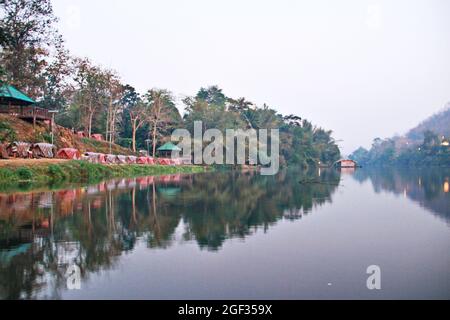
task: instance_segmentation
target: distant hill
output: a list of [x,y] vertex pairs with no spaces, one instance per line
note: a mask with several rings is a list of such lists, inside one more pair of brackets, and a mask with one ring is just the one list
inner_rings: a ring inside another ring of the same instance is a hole
[[423,132],[428,130],[432,131],[440,136],[450,137],[450,102],[443,110],[432,116],[427,119],[420,124],[416,127],[409,131],[406,135],[407,138],[416,141],[423,141]]
[[395,165],[418,166],[450,166],[450,148],[448,140],[450,137],[450,104],[446,104],[448,105],[441,111],[427,119],[411,130],[404,136],[397,136],[385,139],[375,139],[370,150],[361,147],[352,153],[349,158],[354,160],[363,165]]

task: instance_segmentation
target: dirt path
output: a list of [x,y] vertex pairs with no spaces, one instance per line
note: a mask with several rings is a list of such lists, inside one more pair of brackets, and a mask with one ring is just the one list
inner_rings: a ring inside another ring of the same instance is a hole
[[38,166],[52,164],[60,163],[68,161],[69,160],[57,159],[11,159],[7,160],[0,160],[0,167],[10,167],[31,166],[36,165]]

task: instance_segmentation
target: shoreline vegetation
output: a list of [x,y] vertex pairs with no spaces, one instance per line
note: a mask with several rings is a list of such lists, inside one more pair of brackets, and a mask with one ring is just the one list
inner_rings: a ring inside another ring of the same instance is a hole
[[[178,94],[171,89],[158,87],[158,81],[145,84],[145,89],[139,92],[133,83],[122,78],[119,71],[105,67],[88,57],[77,57],[66,48],[62,34],[58,31],[58,19],[53,12],[51,0],[23,0],[17,1],[0,1],[1,30],[0,37],[0,84],[8,94],[0,95],[0,107],[6,103],[5,113],[12,117],[18,113],[9,107],[33,105],[48,116],[50,110],[53,117],[42,120],[35,117],[27,120],[34,125],[26,129],[26,121],[9,117],[0,118],[0,144],[10,144],[16,142],[54,144],[58,149],[73,148],[82,152],[105,153],[119,155],[138,155],[143,151],[154,158],[159,156],[159,148],[171,140],[174,129],[186,129],[191,136],[195,136],[195,124],[201,121],[203,133],[209,129],[217,129],[224,137],[227,130],[279,130],[279,149],[280,167],[294,165],[306,168],[322,163],[333,163],[341,158],[341,152],[331,130],[317,126],[299,114],[281,114],[278,106],[266,104],[262,101],[254,102],[245,97],[225,92],[219,86],[205,84],[196,92],[192,92],[179,101]],[[300,111],[302,106],[298,105],[295,109]],[[45,121],[56,124],[48,126]],[[11,87],[16,94],[11,94]]]
[[33,164],[33,162],[19,166],[10,166],[0,167],[0,192],[27,191],[43,187],[56,188],[69,184],[81,183],[86,184],[95,183],[114,178],[131,178],[141,176],[155,176],[168,174],[189,173],[200,173],[213,170],[213,168],[192,165],[180,166],[138,165],[112,165],[94,164],[83,161],[63,161],[63,162],[51,164],[47,163],[39,164]]

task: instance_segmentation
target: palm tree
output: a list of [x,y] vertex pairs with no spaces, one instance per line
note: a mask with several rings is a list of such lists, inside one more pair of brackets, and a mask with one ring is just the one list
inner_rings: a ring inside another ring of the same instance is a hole
[[253,129],[253,125],[248,116],[247,113],[254,105],[253,103],[247,100],[243,97],[236,100],[231,98],[227,99],[230,104],[229,110],[239,113],[246,123],[247,123],[248,129]]

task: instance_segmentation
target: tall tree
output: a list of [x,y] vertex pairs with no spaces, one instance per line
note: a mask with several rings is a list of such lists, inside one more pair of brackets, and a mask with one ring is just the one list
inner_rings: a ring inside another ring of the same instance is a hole
[[132,148],[133,152],[137,152],[136,145],[136,136],[137,130],[139,130],[148,120],[148,111],[149,113],[148,106],[144,102],[139,99],[136,103],[136,104],[129,108],[128,107],[128,111],[130,118],[132,130]]
[[207,88],[201,88],[197,94],[196,99],[198,100],[202,100],[206,102],[210,105],[213,105],[219,107],[224,108],[227,101],[227,97],[223,94],[222,89],[216,86],[211,86]]
[[73,93],[73,84],[72,82],[74,69],[73,60],[68,50],[64,48],[63,42],[56,44],[54,57],[43,72],[45,83],[42,89],[42,98],[39,102],[39,106],[48,109],[52,109],[61,111],[65,108]]
[[115,143],[117,119],[118,115],[122,113],[123,109],[123,106],[121,102],[122,95],[124,92],[124,87],[121,83],[119,78],[114,71],[108,70],[104,72],[104,83],[106,91],[106,102],[107,100],[106,115],[105,136],[107,140],[111,143]]
[[251,110],[254,105],[253,103],[249,101],[244,98],[234,99],[230,98],[228,99],[229,105],[229,110],[239,113],[247,124],[248,129],[253,129],[253,125],[248,116],[248,111]]
[[48,64],[49,57],[56,46],[61,44],[62,40],[55,27],[57,19],[54,15],[50,0],[2,0],[0,4],[0,44],[2,48],[0,56],[1,64],[5,71],[3,80],[16,86],[23,90],[34,98],[38,98],[43,95],[42,89],[45,85],[45,81],[43,73]]
[[145,95],[145,100],[149,107],[148,116],[148,121],[150,126],[150,130],[149,135],[151,136],[152,146],[152,153],[154,157],[156,154],[156,149],[158,141],[158,137],[160,133],[166,125],[172,122],[177,121],[181,118],[178,111],[175,106],[174,99],[170,91],[158,89],[152,89]]
[[77,84],[77,90],[76,97],[80,106],[81,116],[85,132],[89,138],[92,134],[92,127],[95,114],[104,103],[105,95],[106,79],[105,75],[100,68],[93,66],[88,59],[76,59],[76,70],[75,81]]

